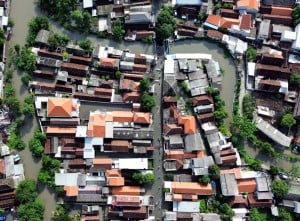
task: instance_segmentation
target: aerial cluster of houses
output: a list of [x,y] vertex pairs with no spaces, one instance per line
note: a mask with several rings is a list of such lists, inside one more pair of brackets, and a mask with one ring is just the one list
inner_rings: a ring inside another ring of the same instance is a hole
[[15,197],[17,185],[23,180],[25,179],[24,174],[24,168],[22,163],[20,163],[20,156],[11,152],[8,146],[3,143],[3,141],[1,141],[0,148],[0,208],[6,209],[10,209],[14,207],[16,202]]
[[35,91],[35,106],[41,130],[47,137],[44,148],[44,153],[61,160],[63,165],[59,172],[55,174],[55,185],[64,187],[65,193],[65,202],[78,204],[82,205],[82,220],[100,220],[104,217],[111,219],[147,219],[153,209],[153,198],[150,193],[146,193],[144,188],[132,179],[132,171],[145,174],[152,173],[153,165],[148,159],[153,151],[153,117],[151,113],[140,111],[140,105],[142,93],[139,88],[139,82],[153,67],[156,61],[154,55],[134,54],[127,50],[123,51],[107,46],[96,46],[92,54],[88,55],[84,50],[70,41],[65,52],[49,51],[47,47],[47,37],[50,33],[42,29],[36,39],[36,45],[41,47],[31,49],[36,55],[37,70],[34,70],[35,80],[29,83],[30,89]]
[[94,31],[99,32],[106,32],[111,34],[115,19],[124,19],[125,40],[135,41],[133,40],[140,40],[147,37],[153,37],[154,35],[155,18],[152,12],[152,8],[151,1],[147,0],[117,0],[113,1],[109,0],[100,1],[100,0],[95,1],[91,0],[83,0],[82,6],[84,10],[90,11],[93,17],[98,18],[98,21]]

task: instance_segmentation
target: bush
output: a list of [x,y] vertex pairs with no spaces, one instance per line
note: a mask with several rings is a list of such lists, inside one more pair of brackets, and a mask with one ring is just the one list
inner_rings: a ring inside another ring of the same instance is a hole
[[166,180],[169,181],[173,181],[174,179],[174,174],[168,173],[167,173],[164,175]]
[[208,185],[206,184],[210,183],[210,179],[208,175],[203,175],[203,176],[199,178],[199,182],[204,185]]
[[152,36],[148,36],[148,37],[143,38],[140,40],[144,43],[148,44],[152,44],[153,42],[153,37]]
[[36,182],[32,180],[22,180],[18,185],[16,191],[16,199],[18,203],[22,204],[34,201],[37,196],[37,189]]
[[41,200],[35,199],[34,201],[23,204],[18,207],[18,220],[21,221],[30,221],[28,220],[37,221],[41,221],[43,220],[44,210],[45,208]]
[[149,184],[153,184],[155,181],[155,177],[153,173],[149,173],[143,174],[139,172],[135,173],[132,176],[133,179],[139,182],[139,184],[144,185]]
[[205,199],[201,199],[199,200],[200,208],[200,213],[207,213],[207,207]]
[[32,80],[32,76],[30,74],[26,73],[24,73],[21,78],[21,80],[23,84],[28,86],[30,80],[31,81]]
[[142,95],[141,102],[141,111],[146,112],[150,112],[155,105],[156,105],[155,102],[154,98],[147,93],[145,93]]

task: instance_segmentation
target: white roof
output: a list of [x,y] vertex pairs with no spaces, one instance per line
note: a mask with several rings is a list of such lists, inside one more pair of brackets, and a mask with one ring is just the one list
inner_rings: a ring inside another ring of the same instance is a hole
[[251,76],[255,76],[255,71],[256,63],[252,62],[248,62],[248,75]]
[[76,135],[76,137],[86,137],[87,135],[87,126],[77,126]]
[[176,54],[171,54],[166,56],[166,57],[168,60],[171,59],[205,59],[210,60],[212,59],[212,55],[211,54],[197,53],[190,53],[186,54],[182,53],[178,53]]
[[8,17],[6,16],[2,16],[2,26],[7,26],[8,24]]
[[199,204],[201,204],[197,201],[198,202],[185,201],[175,202],[177,201],[173,202],[173,211],[176,212],[192,212],[190,213],[194,212],[196,213],[200,212]]
[[55,173],[55,185],[62,186],[77,186],[77,180],[79,173]]
[[281,40],[283,41],[292,40],[296,40],[296,36],[297,36],[296,32],[290,31],[285,30],[281,35]]
[[172,182],[170,181],[164,181],[164,188],[167,188],[171,190],[172,188]]
[[97,10],[96,9],[92,9],[92,17],[98,16],[97,15]]
[[14,165],[14,175],[24,175],[24,169],[23,164],[18,164]]
[[105,125],[106,125],[105,128],[105,138],[113,138],[113,128],[114,122],[106,122]]
[[0,16],[2,17],[4,14],[4,8],[2,7],[0,7]]
[[89,8],[93,7],[93,0],[83,0],[83,8]]
[[239,39],[238,40],[236,46],[236,50],[235,48],[236,53],[241,54],[243,54],[247,49],[248,44],[245,42]]
[[295,29],[296,35],[296,39],[293,43],[292,48],[298,50],[300,50],[300,24],[298,24]]
[[174,74],[174,65],[175,61],[173,60],[165,60],[164,63],[164,74]]
[[108,18],[99,18],[98,21],[98,31],[100,32],[108,30],[107,19]]
[[275,128],[270,124],[262,119],[261,117],[255,116],[256,127],[262,132],[266,135],[271,139],[283,146],[288,147],[290,146],[292,139],[293,138],[288,137],[281,132]]
[[294,54],[290,54],[289,57],[288,62],[291,63],[300,63],[300,57],[299,56]]
[[148,169],[148,159],[146,158],[121,158],[119,159],[118,160],[118,168],[121,169]]

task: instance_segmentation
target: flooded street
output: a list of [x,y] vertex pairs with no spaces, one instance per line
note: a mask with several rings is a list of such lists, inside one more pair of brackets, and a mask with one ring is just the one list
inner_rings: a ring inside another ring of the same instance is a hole
[[[9,43],[12,48],[15,44],[24,45],[26,38],[28,29],[27,25],[32,17],[38,15],[34,7],[34,0],[21,0],[23,1],[12,0],[11,5],[11,9],[10,13],[11,17],[14,22],[13,34]],[[25,175],[27,179],[32,179],[36,180],[38,172],[41,167],[41,163],[39,159],[34,159],[28,147],[20,153],[24,164],[25,170]],[[52,216],[52,211],[55,210],[56,203],[55,194],[51,193],[47,188],[39,187],[40,192],[38,197],[42,200],[45,206],[44,221],[50,221]],[[35,117],[33,118],[25,118],[25,126],[22,127],[21,132],[24,141],[27,145],[28,142],[33,136],[35,128],[38,128],[38,125]],[[15,72],[14,76],[13,83],[16,89],[16,94],[20,101],[23,101],[28,94],[26,87],[22,86],[21,78],[22,72]]]
[[210,42],[203,40],[193,40],[187,39],[189,40],[184,40],[175,42],[171,45],[170,50],[170,54],[179,53],[204,53],[211,54],[213,59],[219,62],[220,68],[226,71],[224,72],[222,83],[221,98],[225,101],[226,107],[227,112],[229,113],[229,117],[224,121],[228,126],[232,119],[232,108],[233,104],[234,92],[236,80],[236,73],[234,64],[232,58],[224,58],[223,48],[219,47],[217,43]]

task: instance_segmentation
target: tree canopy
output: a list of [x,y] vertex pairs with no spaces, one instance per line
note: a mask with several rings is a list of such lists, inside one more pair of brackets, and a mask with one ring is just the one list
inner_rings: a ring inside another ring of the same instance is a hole
[[290,83],[296,85],[296,86],[300,86],[300,74],[299,73],[295,73],[295,74],[290,75]]
[[259,221],[263,220],[263,218],[261,214],[259,212],[257,208],[251,208],[250,213],[250,221]]
[[246,53],[247,53],[247,60],[250,61],[254,61],[256,58],[256,49],[250,46],[249,46]]
[[283,208],[279,208],[279,221],[292,221],[294,220],[290,212],[289,212]]
[[149,112],[151,111],[153,107],[155,107],[156,104],[154,98],[147,93],[145,93],[142,95],[141,102],[141,111],[145,112]]
[[83,40],[79,42],[79,46],[83,49],[84,49],[86,53],[91,53],[93,51],[92,42],[88,39],[84,40]]
[[44,146],[46,139],[46,135],[41,132],[40,130],[36,130],[34,134],[34,136],[29,142],[29,147],[33,155],[33,156],[40,157],[41,157],[44,151]]
[[144,185],[149,184],[153,184],[155,181],[155,177],[153,173],[148,173],[144,174],[139,172],[135,173],[132,176],[133,179],[139,182],[139,184]]
[[293,9],[292,14],[293,22],[295,26],[300,23],[300,5],[298,5]]
[[120,19],[117,19],[114,23],[112,30],[113,38],[116,41],[120,41],[122,40],[125,33],[125,31],[123,27]]
[[22,180],[17,187],[16,192],[16,198],[17,202],[22,204],[34,201],[37,196],[37,189],[36,182],[32,180]]
[[29,26],[29,30],[27,38],[27,42],[29,46],[32,46],[34,44],[36,36],[37,36],[38,32],[42,29],[48,30],[50,29],[50,25],[49,20],[46,16],[38,16],[33,18],[32,18],[28,26]]
[[6,39],[4,30],[2,29],[0,29],[0,46],[1,46],[5,43]]
[[139,89],[144,92],[148,92],[150,88],[151,84],[149,79],[147,78],[142,78],[144,79],[140,80]]
[[18,208],[18,220],[21,221],[42,221],[43,219],[44,210],[45,208],[41,200],[35,199],[34,201],[28,202],[24,204],[21,204]]
[[206,184],[210,183],[210,179],[208,175],[203,175],[203,176],[199,178],[199,182],[204,185],[208,185]]
[[284,115],[281,121],[281,125],[286,127],[290,128],[297,123],[296,122],[296,121],[293,115],[294,114],[288,113]]
[[171,9],[168,7],[163,7],[162,10],[157,17],[157,23],[155,31],[156,31],[156,36],[158,43],[161,43],[166,39],[173,35],[173,33],[176,28],[176,22],[173,16],[172,15],[172,9]]
[[290,188],[288,184],[285,181],[281,180],[276,180],[274,181],[273,181],[271,186],[272,190],[272,191],[276,197],[281,198],[288,193],[288,192]]
[[211,165],[210,165],[208,169],[209,169],[209,173],[212,179],[214,180],[218,180],[220,176],[220,171],[219,167],[215,164]]
[[225,204],[220,205],[219,209],[222,219],[222,220],[226,221],[230,221],[232,217],[233,217],[235,213],[234,212],[231,208],[227,203],[223,203]]

